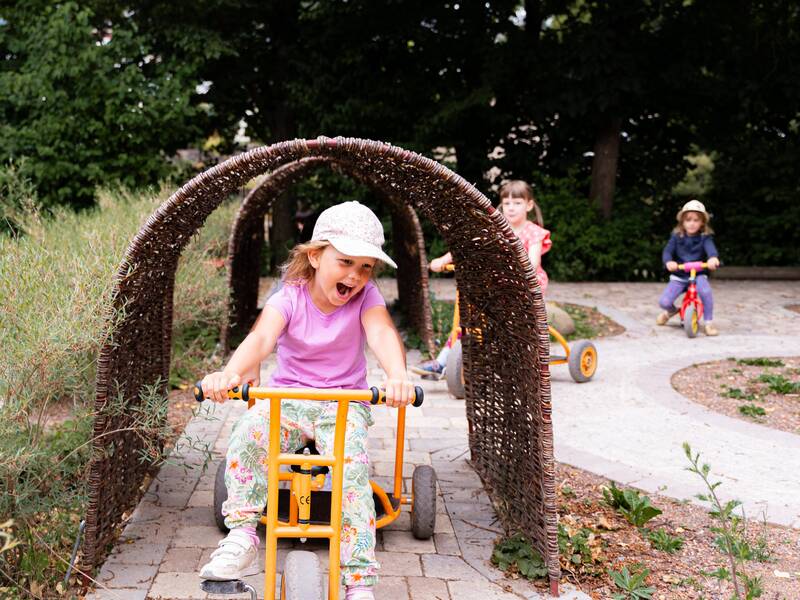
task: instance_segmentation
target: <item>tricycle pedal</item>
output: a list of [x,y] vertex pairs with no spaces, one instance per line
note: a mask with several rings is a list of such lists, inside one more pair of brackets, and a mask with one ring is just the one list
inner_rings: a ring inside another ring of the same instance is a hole
[[257,600],[257,594],[255,589],[250,585],[241,580],[216,581],[208,580],[201,581],[201,589],[210,594],[223,595],[249,593],[252,600]]

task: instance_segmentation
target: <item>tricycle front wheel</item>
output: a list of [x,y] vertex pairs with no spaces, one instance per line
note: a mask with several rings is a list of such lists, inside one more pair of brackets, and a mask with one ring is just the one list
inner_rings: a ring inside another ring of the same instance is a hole
[[315,553],[306,551],[292,551],[287,554],[281,582],[281,600],[324,600],[324,595],[319,558]]
[[683,327],[686,334],[689,338],[693,338],[697,335],[699,328],[698,316],[694,306],[688,306],[684,312]]
[[568,366],[569,372],[574,381],[580,383],[587,382],[595,375],[598,360],[596,347],[590,341],[582,340],[571,347],[568,362]]

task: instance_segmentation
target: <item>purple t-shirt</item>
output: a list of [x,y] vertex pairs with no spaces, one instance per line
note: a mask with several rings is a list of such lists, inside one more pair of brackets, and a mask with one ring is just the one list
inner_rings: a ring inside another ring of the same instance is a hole
[[328,314],[323,313],[312,301],[307,286],[285,285],[267,301],[267,305],[275,308],[285,319],[286,325],[278,340],[277,367],[270,376],[269,387],[307,387],[320,388],[363,389],[367,388],[365,350],[366,336],[361,321],[361,313],[375,306],[385,306],[385,302],[374,283],[370,280],[361,291],[344,305]]

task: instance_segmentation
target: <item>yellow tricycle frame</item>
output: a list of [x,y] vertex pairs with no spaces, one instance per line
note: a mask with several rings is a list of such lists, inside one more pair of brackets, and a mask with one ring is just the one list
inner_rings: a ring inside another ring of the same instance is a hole
[[[384,403],[384,393],[376,388],[368,390],[347,390],[304,388],[261,388],[244,385],[228,392],[229,398],[247,401],[250,409],[258,399],[270,402],[269,443],[267,473],[267,497],[266,514],[259,519],[266,527],[266,540],[264,574],[265,595],[276,588],[277,542],[279,538],[327,538],[329,542],[328,600],[339,600],[341,520],[335,515],[341,515],[346,424],[350,402]],[[321,455],[282,453],[280,448],[281,432],[281,401],[290,399],[338,402],[337,407],[333,454]],[[376,522],[376,527],[381,528],[393,522],[400,514],[402,505],[413,506],[413,498],[403,495],[402,484],[405,418],[405,406],[397,409],[397,431],[394,478],[392,495],[396,502],[396,508],[382,487],[371,480],[371,488],[380,501],[385,514]],[[323,525],[310,523],[312,491],[318,491],[324,483],[325,475],[312,476],[311,469],[316,466],[332,468],[331,503],[331,524]],[[280,521],[278,513],[279,481],[289,481],[291,486],[289,521]],[[280,465],[298,465],[301,472],[280,472]],[[199,383],[195,388],[195,395],[200,399],[204,396]],[[285,594],[285,581],[281,581],[281,600]],[[421,391],[418,387],[416,405],[421,401]]]

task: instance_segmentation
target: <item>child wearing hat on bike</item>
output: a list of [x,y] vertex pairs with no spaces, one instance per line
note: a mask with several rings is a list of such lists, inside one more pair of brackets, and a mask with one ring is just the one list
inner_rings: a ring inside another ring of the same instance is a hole
[[[363,389],[367,387],[366,343],[373,350],[386,374],[384,384],[387,406],[402,407],[414,400],[414,386],[407,373],[403,346],[372,276],[378,260],[396,268],[395,262],[381,249],[384,239],[382,224],[370,209],[356,202],[344,202],[320,213],[310,241],[295,247],[284,272],[284,286],[268,300],[259,320],[223,370],[205,376],[201,385],[212,401],[225,402],[228,391],[248,380],[258,386],[260,364],[278,345],[277,366],[269,380],[269,387],[307,387],[337,389]],[[269,402],[256,403],[234,424],[226,459],[225,482],[228,496],[221,509],[230,532],[200,571],[200,577],[209,580],[234,580],[253,573],[259,540],[255,530],[267,501],[267,453],[269,446]],[[370,484],[367,448],[367,429],[373,422],[368,404],[352,403],[349,408],[346,429],[341,522],[341,572],[347,600],[372,600],[379,567],[375,553],[375,508]],[[338,403],[301,400],[283,400],[281,407],[281,452],[289,452],[313,439],[320,454],[332,454]]]
[[[680,310],[674,303],[678,296],[685,291],[688,286],[689,274],[678,270],[678,264],[697,261],[706,262],[710,271],[715,270],[720,264],[718,253],[713,240],[713,231],[709,225],[710,217],[702,203],[697,200],[689,200],[677,214],[677,224],[662,253],[662,260],[670,275],[669,283],[660,297],[659,306],[663,309],[656,319],[657,325],[665,325],[670,318]],[[699,296],[703,303],[704,331],[707,336],[715,336],[719,333],[713,323],[713,297],[706,271],[700,271],[697,275],[696,285]]]

